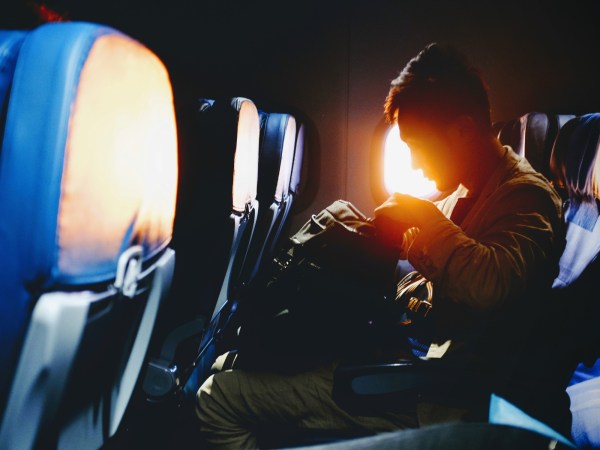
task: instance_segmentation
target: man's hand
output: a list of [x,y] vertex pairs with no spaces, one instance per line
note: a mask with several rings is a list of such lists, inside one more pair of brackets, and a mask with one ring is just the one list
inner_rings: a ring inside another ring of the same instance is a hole
[[421,227],[428,223],[446,218],[431,201],[425,200],[405,194],[395,193],[388,198],[385,202],[375,209],[375,223],[392,223],[399,228],[404,230],[414,226]]

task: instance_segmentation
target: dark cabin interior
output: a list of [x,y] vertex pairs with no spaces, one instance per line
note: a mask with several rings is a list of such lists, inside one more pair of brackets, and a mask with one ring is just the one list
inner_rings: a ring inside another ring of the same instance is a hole
[[[301,201],[296,204],[291,226],[297,229],[308,216],[338,198],[348,199],[369,214],[378,201],[372,192],[369,167],[383,119],[382,105],[390,82],[409,59],[427,44],[434,41],[454,45],[468,55],[481,70],[489,85],[493,121],[509,120],[531,111],[564,114],[581,114],[597,110],[600,94],[597,84],[600,74],[600,64],[596,59],[600,30],[596,23],[600,7],[596,0],[558,1],[531,0],[527,2],[511,0],[499,2],[463,0],[459,2],[378,0],[367,2],[334,0],[326,1],[279,2],[205,1],[110,0],[99,2],[79,2],[70,0],[39,2],[70,20],[90,21],[111,26],[141,41],[161,58],[170,72],[177,105],[193,104],[200,97],[242,96],[252,99],[260,108],[289,111],[301,116],[307,124],[308,176]],[[2,28],[27,28],[41,21],[25,0],[13,0],[14,11],[1,15]]]

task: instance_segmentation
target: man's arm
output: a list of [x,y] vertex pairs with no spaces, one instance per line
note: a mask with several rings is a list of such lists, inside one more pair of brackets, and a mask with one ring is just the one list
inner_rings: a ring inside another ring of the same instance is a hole
[[422,223],[417,234],[408,251],[408,259],[412,265],[435,284],[436,292],[456,302],[482,310],[495,308],[509,298],[523,291],[536,276],[539,270],[546,270],[549,259],[555,255],[560,215],[556,200],[549,191],[536,185],[522,184],[506,188],[488,200],[466,232],[448,219]]

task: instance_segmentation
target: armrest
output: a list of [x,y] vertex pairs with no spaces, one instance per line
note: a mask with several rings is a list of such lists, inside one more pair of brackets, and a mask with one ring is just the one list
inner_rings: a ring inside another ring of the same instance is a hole
[[410,400],[414,402],[431,397],[438,399],[451,397],[461,403],[470,402],[474,399],[489,399],[489,392],[482,385],[478,377],[464,369],[464,365],[440,360],[423,360],[414,358],[374,362],[362,364],[340,364],[334,374],[333,398],[339,405],[350,413],[365,415],[378,411],[393,410],[395,405],[399,402]]
[[150,399],[155,400],[161,400],[175,393],[183,383],[181,379],[183,375],[175,363],[176,352],[178,347],[185,341],[193,337],[200,337],[206,328],[205,320],[201,318],[197,318],[178,327],[169,334],[162,347],[159,358],[153,358],[149,361],[143,383],[143,389]]

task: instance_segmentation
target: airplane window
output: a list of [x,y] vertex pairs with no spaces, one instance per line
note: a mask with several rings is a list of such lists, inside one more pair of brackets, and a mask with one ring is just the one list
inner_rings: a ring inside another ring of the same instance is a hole
[[384,181],[386,190],[390,195],[395,192],[403,193],[425,198],[429,198],[438,193],[435,183],[424,176],[421,170],[413,170],[411,162],[410,150],[405,142],[401,140],[397,125],[389,127],[384,143]]

